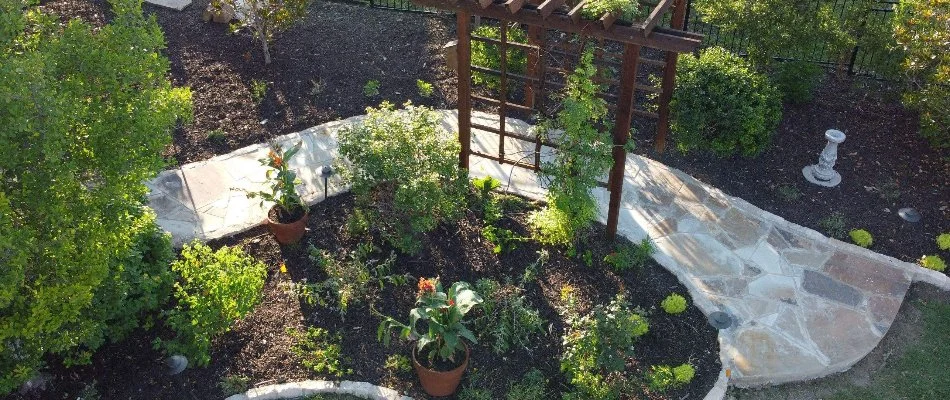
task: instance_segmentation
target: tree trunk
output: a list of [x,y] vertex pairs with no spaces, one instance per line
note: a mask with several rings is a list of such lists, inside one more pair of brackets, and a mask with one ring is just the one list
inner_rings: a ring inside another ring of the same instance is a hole
[[264,53],[265,65],[267,65],[271,63],[271,59],[269,51],[268,43],[267,42],[266,37],[262,37],[263,53]]

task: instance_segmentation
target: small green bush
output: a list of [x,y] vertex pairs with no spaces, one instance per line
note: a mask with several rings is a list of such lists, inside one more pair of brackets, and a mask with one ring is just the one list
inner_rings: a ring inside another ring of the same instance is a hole
[[795,60],[797,61],[787,61],[777,65],[776,70],[772,75],[772,79],[776,87],[782,94],[785,100],[798,104],[807,102],[812,99],[814,90],[820,82],[823,72],[821,66],[815,62]]
[[408,357],[403,355],[393,354],[388,356],[385,362],[384,367],[392,373],[408,373],[412,371],[413,367]]
[[938,246],[939,249],[944,250],[950,250],[950,233],[942,233],[936,238],[936,242]]
[[359,124],[341,130],[339,134],[339,151],[353,166],[341,166],[343,179],[351,184],[358,208],[364,212],[368,220],[384,239],[403,252],[414,253],[421,249],[421,235],[436,228],[440,222],[455,219],[460,216],[467,192],[467,179],[458,164],[459,144],[455,137],[447,134],[440,128],[441,118],[440,114],[428,108],[415,106],[407,102],[404,110],[396,111],[391,103],[383,102],[379,108],[367,108],[367,118]]
[[251,81],[250,89],[251,97],[254,103],[259,105],[262,103],[266,96],[268,88],[268,84],[266,81],[255,79]]
[[873,243],[873,238],[871,234],[867,230],[861,229],[850,230],[849,235],[853,242],[859,246],[866,248],[870,247]]
[[725,157],[738,153],[747,157],[755,157],[767,148],[780,121],[782,110],[779,92],[769,82],[765,76],[757,72],[743,59],[717,46],[701,51],[699,58],[689,54],[680,55],[677,71],[676,85],[670,105],[672,138],[683,152],[698,149],[709,149],[718,156]]
[[679,314],[685,311],[687,307],[688,303],[685,297],[679,294],[673,293],[666,297],[661,303],[661,307],[669,314]]
[[251,388],[251,380],[249,377],[242,375],[228,375],[218,382],[218,386],[222,391],[224,396],[229,396],[245,392]]
[[434,90],[432,84],[423,80],[419,79],[416,82],[419,95],[425,98],[428,98],[432,96]]
[[348,362],[344,358],[342,348],[342,335],[338,333],[332,336],[326,329],[310,326],[304,332],[293,328],[288,328],[286,332],[294,342],[291,351],[299,360],[303,366],[317,374],[326,374],[338,377],[353,373],[344,365]]
[[847,231],[848,222],[845,216],[839,212],[833,212],[833,213],[819,221],[817,226],[826,231],[829,236],[838,239],[843,239]]
[[649,238],[645,238],[638,244],[624,244],[618,247],[616,251],[609,254],[604,258],[604,262],[612,266],[615,271],[620,272],[630,269],[637,269],[641,268],[651,259],[652,255],[655,251],[655,247]]
[[211,340],[228,331],[233,323],[251,312],[260,299],[267,272],[266,266],[247,254],[239,248],[226,246],[214,251],[206,245],[196,241],[183,248],[180,258],[172,264],[172,269],[182,277],[175,285],[174,294],[177,304],[175,308],[167,311],[166,325],[177,333],[173,340],[156,340],[170,354],[184,354],[195,366],[204,366],[210,362]]
[[[500,50],[498,45],[477,40],[471,40],[471,61],[472,65],[500,71]],[[527,53],[522,49],[510,45],[507,50],[507,72],[522,75],[526,73],[527,59]],[[472,71],[472,77],[474,84],[483,84],[492,89],[497,89],[500,83],[500,77],[478,71]],[[473,35],[500,40],[500,27],[484,24],[474,29]],[[528,42],[525,30],[517,26],[511,26],[507,31],[507,38],[508,42],[527,44]]]
[[503,354],[515,348],[529,348],[535,338],[544,332],[545,321],[540,315],[539,311],[527,304],[520,288],[508,286],[503,286],[496,281],[487,279],[482,279],[476,282],[476,290],[483,296],[482,315],[475,320],[475,325],[478,330],[482,342],[490,343],[496,354]]
[[622,15],[624,19],[631,21],[638,20],[642,15],[641,9],[636,1],[624,0],[588,0],[585,4],[581,11],[583,17],[587,19],[595,20],[607,13],[611,13],[617,15],[618,17]]
[[532,369],[519,381],[511,384],[506,395],[506,400],[546,400],[551,398],[547,388],[548,383],[541,371],[536,369]]
[[377,80],[370,80],[365,83],[363,88],[363,92],[364,96],[369,97],[375,97],[379,95],[380,82]]
[[946,265],[943,259],[936,255],[925,255],[919,261],[920,265],[926,268],[940,272],[946,271]]
[[675,367],[665,365],[653,366],[647,374],[647,383],[650,388],[656,391],[663,392],[670,390],[670,389],[684,386],[690,383],[695,375],[694,367],[687,363]]
[[493,224],[501,219],[503,211],[497,199],[493,195],[492,191],[500,187],[502,182],[490,176],[479,178],[473,178],[471,181],[472,185],[476,192],[476,196],[473,197],[473,205],[477,212],[480,211],[483,219],[486,224]]

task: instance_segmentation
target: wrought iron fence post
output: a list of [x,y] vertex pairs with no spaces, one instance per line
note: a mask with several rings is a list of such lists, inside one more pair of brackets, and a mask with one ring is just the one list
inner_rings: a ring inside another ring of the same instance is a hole
[[848,70],[848,74],[850,75],[854,75],[855,73],[854,68],[856,61],[858,53],[860,50],[860,46],[856,45],[853,50],[852,53],[849,63]]

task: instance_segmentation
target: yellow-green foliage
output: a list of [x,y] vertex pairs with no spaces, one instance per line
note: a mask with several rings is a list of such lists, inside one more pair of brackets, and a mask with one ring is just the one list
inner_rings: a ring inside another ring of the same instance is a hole
[[926,268],[941,272],[942,272],[946,269],[946,265],[943,259],[936,255],[925,255],[919,261],[920,265]]
[[870,247],[873,243],[873,238],[871,234],[867,231],[863,229],[854,229],[856,230],[851,230],[849,234],[853,242],[859,246],[866,248]]
[[[477,40],[471,40],[471,64],[477,66],[500,71],[501,53],[498,45]],[[524,50],[510,45],[507,49],[506,68],[508,73],[525,74],[527,61],[527,55]],[[484,73],[473,70],[472,77],[474,84],[484,84],[493,89],[498,87],[500,81],[498,76]],[[500,27],[484,24],[476,28],[472,33],[473,35],[500,40]],[[507,42],[524,43],[528,42],[526,33],[521,27],[514,26],[507,28]]]
[[661,306],[667,313],[672,314],[678,314],[683,312],[686,310],[688,302],[684,297],[676,293],[671,294],[662,301]]
[[950,250],[950,233],[944,233],[940,235],[936,238],[936,242],[938,246],[941,250]]
[[689,363],[685,363],[674,368],[668,365],[658,365],[652,366],[650,372],[647,373],[647,383],[651,389],[662,392],[674,388],[684,386],[691,382],[695,374],[694,368]]

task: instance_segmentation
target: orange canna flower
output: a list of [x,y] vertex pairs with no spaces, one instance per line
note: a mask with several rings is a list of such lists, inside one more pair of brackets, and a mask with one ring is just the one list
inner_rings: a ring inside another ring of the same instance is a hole
[[433,279],[420,278],[417,286],[418,288],[418,292],[417,296],[421,297],[423,295],[429,293],[434,293],[436,288],[436,281],[433,277]]
[[278,154],[271,150],[268,155],[271,161],[271,163],[274,168],[278,168],[281,167],[282,163],[282,157]]

